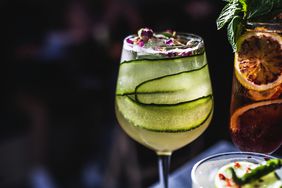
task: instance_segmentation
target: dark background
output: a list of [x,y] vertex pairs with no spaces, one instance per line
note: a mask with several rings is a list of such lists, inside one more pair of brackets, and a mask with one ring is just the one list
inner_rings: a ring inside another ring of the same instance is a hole
[[147,187],[158,180],[157,167],[157,158],[155,153],[134,142],[121,131],[116,121],[114,111],[114,96],[116,80],[123,38],[130,34],[135,33],[142,27],[148,27],[156,31],[170,29],[198,34],[204,38],[215,98],[215,111],[213,120],[207,131],[198,139],[184,148],[173,153],[171,170],[174,170],[219,140],[229,140],[228,124],[233,58],[232,50],[227,41],[225,30],[217,32],[215,21],[225,3],[218,0],[75,0],[24,0],[4,0],[0,2],[1,22],[1,38],[2,54],[0,73],[1,77],[0,134],[0,188],[15,188],[30,187],[43,188],[64,187],[68,188],[77,187],[114,187]]

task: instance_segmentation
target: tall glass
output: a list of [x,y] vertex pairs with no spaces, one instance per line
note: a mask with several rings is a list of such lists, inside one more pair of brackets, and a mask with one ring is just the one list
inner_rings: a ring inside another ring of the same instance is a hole
[[[231,152],[227,153],[224,153],[211,156],[202,160],[195,164],[193,168],[191,173],[192,183],[192,188],[212,188],[216,187],[215,180],[216,175],[221,167],[222,167],[229,164],[234,162],[243,161],[252,163],[256,164],[260,164],[264,162],[268,159],[272,159],[273,157],[268,155],[256,153],[246,152]],[[266,185],[261,185],[261,187],[266,187]]]
[[182,33],[175,36],[175,40],[181,41],[182,45],[150,47],[142,47],[131,42],[135,35],[128,36],[124,41],[117,83],[115,103],[116,115],[119,123],[123,130],[132,138],[143,145],[155,151],[159,157],[159,163],[160,181],[164,188],[168,188],[168,176],[170,161],[170,157],[172,152],[188,144],[201,135],[209,125],[212,118],[213,108],[213,100],[212,91],[205,51],[203,41],[201,37],[191,34]]
[[235,54],[232,94],[231,109],[230,130],[233,142],[242,151],[249,151],[263,153],[271,153],[277,149],[282,143],[282,94],[282,23],[247,23],[247,29],[244,35],[240,37],[238,44],[238,48]]

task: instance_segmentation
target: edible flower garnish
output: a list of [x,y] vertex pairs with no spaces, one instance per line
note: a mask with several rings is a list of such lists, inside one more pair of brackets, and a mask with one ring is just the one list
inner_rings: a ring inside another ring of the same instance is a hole
[[153,33],[154,33],[152,29],[147,28],[143,28],[139,30],[138,33],[138,37],[145,42],[146,42],[153,37]]
[[[127,44],[136,45],[131,47],[135,48],[141,51],[147,50],[146,49],[155,51],[155,53],[157,53],[162,56],[169,57],[186,56],[190,56],[196,53],[200,53],[194,49],[201,43],[197,40],[189,39],[190,38],[181,37],[181,35],[177,36],[175,31],[171,30],[167,30],[163,32],[158,33],[154,33],[153,29],[147,28],[140,28],[142,29],[138,30],[137,35],[134,35],[126,39]],[[137,48],[140,47],[140,49]]]
[[167,40],[166,39],[165,44],[169,45],[173,45],[173,39],[171,38]]
[[134,43],[129,37],[128,39],[127,37],[126,42],[130,44],[134,44]]

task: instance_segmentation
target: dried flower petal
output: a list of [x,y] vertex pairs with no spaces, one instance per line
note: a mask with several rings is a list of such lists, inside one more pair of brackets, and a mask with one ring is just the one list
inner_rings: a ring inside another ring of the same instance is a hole
[[145,44],[143,40],[139,40],[137,44],[139,45],[137,46],[143,47]]
[[183,52],[179,55],[182,56],[189,56],[193,55],[191,51],[187,52]]
[[173,45],[174,43],[175,42],[171,39],[169,39],[165,41],[165,44],[168,45]]
[[134,44],[134,43],[131,39],[127,38],[126,41],[126,42],[130,44]]
[[143,28],[138,31],[138,36],[145,41],[147,41],[151,38],[153,37],[153,30],[148,28]]
[[176,52],[169,52],[165,55],[167,55],[167,57],[174,57],[178,55]]

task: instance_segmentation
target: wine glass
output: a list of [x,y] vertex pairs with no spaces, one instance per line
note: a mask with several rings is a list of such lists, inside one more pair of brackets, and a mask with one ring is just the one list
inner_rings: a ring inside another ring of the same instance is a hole
[[281,145],[282,141],[281,132],[282,134],[282,47],[282,24],[272,22],[266,23],[248,22],[245,33],[240,37],[237,44],[238,48],[237,52],[235,53],[234,70],[232,93],[231,108],[230,130],[233,142],[242,151],[265,153],[269,154],[275,151]]
[[167,32],[159,33],[154,33],[149,29],[141,29],[137,35],[131,35],[125,38],[121,58],[117,82],[115,101],[116,116],[121,127],[131,138],[145,146],[155,151],[159,158],[159,171],[161,184],[164,188],[168,188],[168,176],[170,161],[170,157],[172,152],[190,143],[202,134],[209,125],[212,118],[213,110],[213,97],[208,67],[206,57],[203,39],[197,35],[184,33]]

